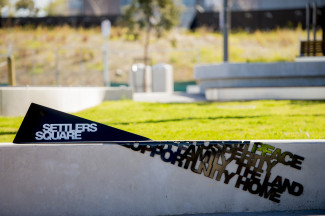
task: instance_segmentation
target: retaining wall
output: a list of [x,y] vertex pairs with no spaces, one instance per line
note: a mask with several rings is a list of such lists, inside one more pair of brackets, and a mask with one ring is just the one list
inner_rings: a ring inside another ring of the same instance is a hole
[[106,100],[133,99],[133,92],[131,88],[127,87],[0,87],[0,115],[9,116],[21,116],[25,115],[28,108],[32,102],[57,109],[66,112],[75,112],[95,106]]
[[[177,160],[175,164],[168,158],[176,152],[145,150],[143,155],[138,148],[131,149],[116,145],[80,145],[38,145],[0,144],[0,215],[163,215],[229,212],[298,210],[305,209],[324,209],[325,197],[325,165],[324,160],[325,140],[263,140],[249,142],[249,151],[239,149],[230,154],[222,153],[212,162],[204,156],[198,164],[194,158],[188,157],[184,159],[182,164]],[[222,177],[218,180],[217,174],[210,178],[208,173],[197,174],[197,165],[212,166]],[[247,167],[254,150],[255,143],[259,148],[254,152],[260,156],[254,157],[255,164],[248,169],[241,169],[242,166]],[[269,194],[259,195],[263,183],[268,182]],[[269,179],[265,179],[267,168],[273,166]],[[277,192],[271,193],[272,188]],[[189,167],[185,169],[187,162]],[[222,165],[227,163],[226,167]]]

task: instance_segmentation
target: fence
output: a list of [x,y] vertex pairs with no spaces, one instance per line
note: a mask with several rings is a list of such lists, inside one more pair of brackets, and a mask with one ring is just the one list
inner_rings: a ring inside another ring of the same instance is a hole
[[74,27],[90,27],[99,26],[102,21],[106,19],[109,19],[114,26],[119,16],[117,15],[103,15],[101,16],[57,16],[35,17],[7,17],[9,18],[0,17],[0,28],[4,27],[15,26],[29,26],[27,25],[38,26],[42,25],[45,26],[59,26],[68,25]]
[[0,72],[1,70],[0,77],[0,85],[4,85],[7,84],[8,80],[9,80],[8,75],[7,59],[7,55],[3,54],[5,55],[0,55]]

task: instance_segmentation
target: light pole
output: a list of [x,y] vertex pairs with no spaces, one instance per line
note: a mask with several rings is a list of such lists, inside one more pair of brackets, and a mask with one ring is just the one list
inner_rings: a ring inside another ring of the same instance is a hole
[[223,3],[223,22],[224,20],[223,27],[223,31],[224,47],[224,53],[223,58],[224,62],[228,62],[228,27],[229,29],[228,21],[229,23],[228,16],[228,0],[224,0]]
[[111,29],[111,22],[107,19],[103,21],[102,21],[101,25],[102,35],[104,36],[105,40],[103,52],[103,64],[104,68],[103,73],[104,82],[104,86],[109,87],[110,85],[109,72],[109,68],[108,43],[109,38]]

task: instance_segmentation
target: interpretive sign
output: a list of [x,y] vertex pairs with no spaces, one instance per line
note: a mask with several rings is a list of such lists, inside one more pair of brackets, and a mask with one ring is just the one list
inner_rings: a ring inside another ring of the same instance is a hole
[[[193,141],[189,142],[161,142],[165,144],[151,145],[146,145],[132,144],[125,146],[135,151],[139,151],[142,153],[149,152],[151,157],[158,156],[163,161],[186,169],[190,169],[193,173],[202,174],[206,177],[228,184],[232,180],[231,184],[235,187],[277,203],[280,203],[282,194],[286,192],[291,195],[298,196],[302,194],[304,189],[303,185],[293,179],[289,179],[271,172],[276,165],[284,165],[283,169],[295,169],[298,173],[301,169],[304,157],[295,154],[270,145],[259,142],[252,143],[249,141]],[[152,144],[152,142],[147,142],[147,144]]]
[[79,117],[75,116],[33,103],[32,102],[13,142],[16,143],[58,143],[67,142],[71,143],[92,142],[123,141],[140,141],[149,140],[149,139],[141,136],[118,129]]
[[[294,197],[298,197],[304,195],[304,185],[299,178],[294,177],[304,169],[305,156],[299,152],[292,150],[286,150],[285,146],[281,147],[258,141],[153,141],[148,138],[75,116],[32,103],[25,117],[13,142],[18,144],[39,143],[37,144],[48,143],[65,143],[69,144],[78,143],[89,143],[118,144],[135,151],[150,155],[152,157],[159,157],[162,161],[228,185],[250,194],[266,199],[274,203],[280,203],[284,194]],[[292,173],[295,175],[286,175],[286,173]]]

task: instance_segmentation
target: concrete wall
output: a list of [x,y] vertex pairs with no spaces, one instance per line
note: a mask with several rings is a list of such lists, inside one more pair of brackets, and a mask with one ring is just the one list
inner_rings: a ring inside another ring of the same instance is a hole
[[325,87],[262,87],[264,88],[256,87],[251,88],[212,88],[206,89],[205,94],[206,99],[210,101],[223,101],[244,100],[263,100],[267,99],[280,100],[325,100]]
[[131,88],[123,87],[73,87],[0,87],[0,115],[9,116],[20,116],[25,115],[30,103],[36,103],[66,112],[76,112],[99,104],[105,100],[132,99],[133,93]]
[[270,63],[225,63],[219,64],[199,65],[194,68],[194,77],[199,83],[202,93],[204,93],[207,88],[227,88],[250,87],[287,87],[310,86],[325,86],[325,62],[292,62]]
[[[303,186],[303,192],[298,196],[290,195],[287,189],[280,195],[281,202],[277,203],[244,190],[242,186],[235,188],[236,178],[235,176],[225,185],[223,176],[220,181],[193,172],[190,168],[186,169],[162,160],[160,154],[150,158],[150,152],[141,153],[118,145],[34,145],[0,144],[0,180],[1,184],[0,197],[0,215],[160,215],[206,213],[227,212],[314,209],[320,209],[325,208],[325,186],[324,182],[325,172],[324,154],[325,150],[325,140],[293,140],[277,141],[261,141],[266,145],[265,154],[270,155],[280,148],[280,155],[287,151],[284,161],[290,161],[294,154],[303,157],[298,164],[300,170],[290,165],[278,164],[272,168],[271,181],[277,176],[281,176],[282,181],[286,178],[290,180],[290,185],[294,182]],[[240,165],[231,162],[227,167],[229,174]],[[257,141],[252,141],[249,145],[251,147]],[[236,153],[236,158],[242,155]],[[261,175],[265,174],[262,170]]]

